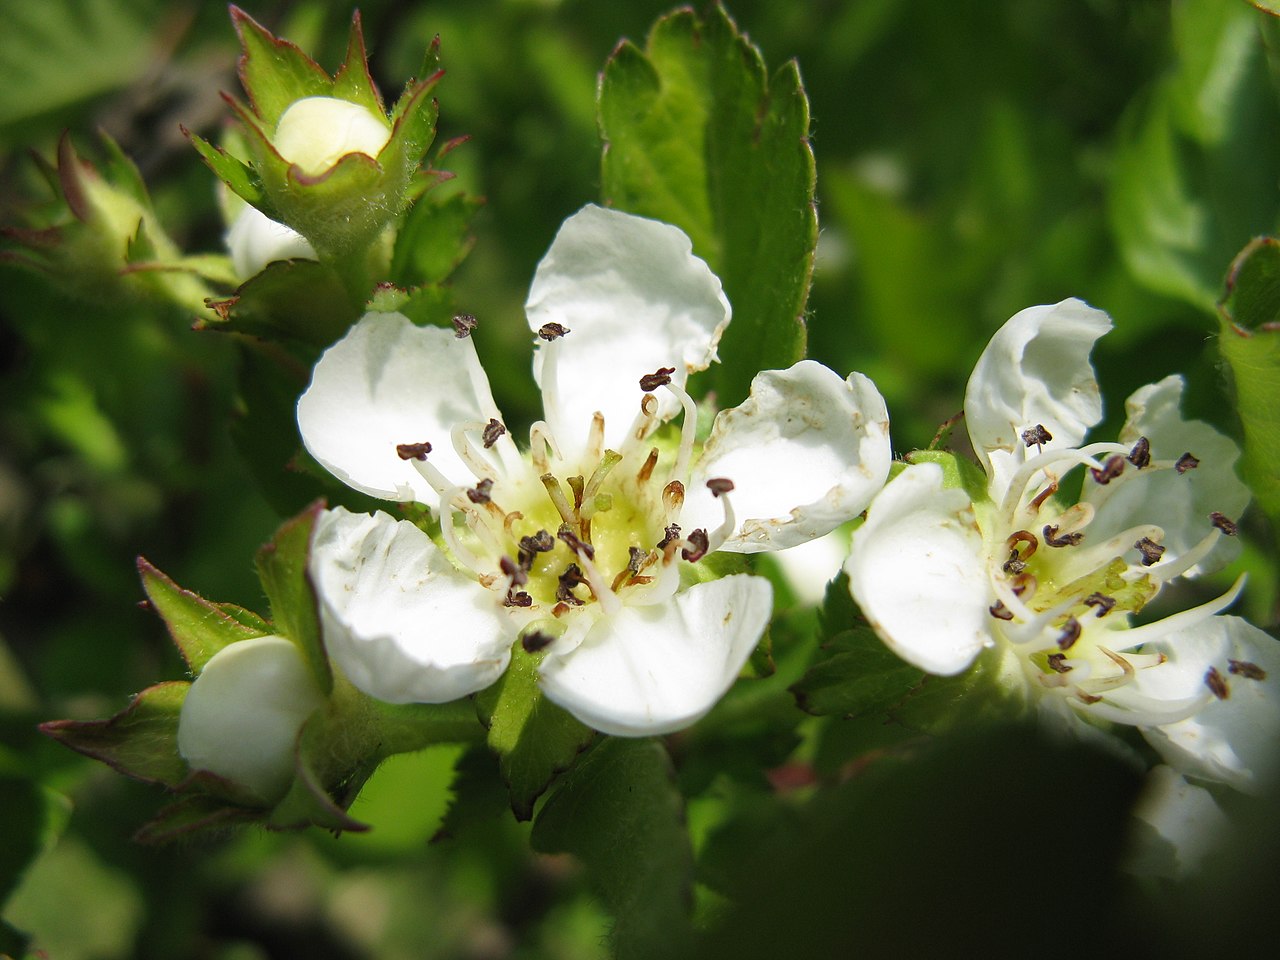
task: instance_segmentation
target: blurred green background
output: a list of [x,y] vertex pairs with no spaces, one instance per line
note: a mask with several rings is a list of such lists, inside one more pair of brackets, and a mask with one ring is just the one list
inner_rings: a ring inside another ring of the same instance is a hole
[[[128,840],[165,798],[40,738],[36,721],[111,715],[142,687],[182,671],[158,620],[138,607],[137,554],[206,597],[262,607],[251,555],[280,521],[229,441],[226,419],[236,411],[236,351],[217,333],[194,333],[180,310],[68,299],[56,284],[0,263],[0,815],[15,827],[1,841],[0,888],[5,920],[58,960],[140,957],[603,957],[611,920],[573,860],[533,855],[499,794],[458,828],[462,836],[429,845],[445,814],[460,748],[438,748],[387,764],[352,811],[376,829],[364,836],[237,834],[218,842],[156,850]],[[1190,412],[1239,433],[1213,341],[1223,273],[1247,240],[1277,230],[1280,127],[1270,25],[1243,0],[838,0],[789,3],[737,0],[728,9],[774,68],[797,57],[812,106],[821,234],[809,310],[809,354],[842,372],[858,369],[874,378],[889,402],[898,453],[924,445],[961,405],[964,381],[989,335],[1018,308],[1078,295],[1111,314],[1117,325],[1095,354],[1112,429],[1131,390],[1178,370],[1188,377]],[[596,77],[621,36],[640,42],[667,3],[590,0],[372,0],[361,6],[373,74],[387,99],[395,98],[437,33],[444,65],[439,141],[469,136],[444,162],[460,189],[487,199],[473,226],[477,245],[454,277],[457,304],[482,320],[477,334],[500,407],[519,420],[536,414],[522,304],[534,266],[565,216],[600,196]],[[238,49],[225,4],[151,0],[5,0],[0,15],[0,224],[36,216],[45,195],[28,149],[49,157],[64,128],[91,157],[95,127],[107,130],[142,169],[164,224],[187,251],[217,251],[223,241],[213,180],[177,127],[215,139],[228,114],[217,92],[240,93],[233,69]],[[247,12],[333,69],[341,59],[351,7],[311,2],[245,3]],[[1242,612],[1264,627],[1276,622],[1275,549],[1263,516],[1248,516],[1244,565],[1253,572]],[[690,808],[697,850],[700,818],[718,817],[714,792]],[[856,735],[841,749],[835,767],[863,749]],[[718,901],[702,891],[697,907],[714,916]]]

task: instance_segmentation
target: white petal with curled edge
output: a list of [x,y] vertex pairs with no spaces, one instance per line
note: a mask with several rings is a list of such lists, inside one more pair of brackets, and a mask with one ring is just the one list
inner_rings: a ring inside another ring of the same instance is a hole
[[[641,399],[640,378],[664,367],[674,368],[673,381],[683,386],[688,373],[706,368],[716,357],[716,345],[731,316],[719,279],[693,253],[688,237],[674,226],[589,204],[565,221],[536,271],[526,305],[527,322],[535,333],[547,323],[558,323],[572,332],[553,343],[538,341],[533,373],[544,392],[544,412],[566,457],[575,458],[584,447],[594,411],[605,416],[607,445],[617,447],[637,414]],[[674,416],[680,406],[667,390],[656,390],[663,416]]]
[[897,655],[913,665],[936,675],[953,675],[963,671],[992,638],[989,631],[991,596],[983,553],[983,544],[968,496],[960,489],[943,489],[943,472],[936,464],[910,466],[892,480],[873,501],[864,524],[853,533],[850,556],[845,564],[851,593],[875,631]]
[[[1280,755],[1275,747],[1280,740],[1280,642],[1241,618],[1221,615],[1187,633],[1171,637],[1155,646],[1179,657],[1185,647],[1194,653],[1227,645],[1229,652],[1214,663],[1230,692],[1226,699],[1213,699],[1189,719],[1161,726],[1141,728],[1145,737],[1169,763],[1185,775],[1223,782],[1250,793],[1264,790],[1280,776]],[[1256,679],[1246,675],[1250,666],[1263,675]],[[1157,674],[1164,666],[1140,673]],[[1236,672],[1232,672],[1229,659],[1237,662]],[[1199,690],[1205,689],[1202,671]]]
[[1230,828],[1230,822],[1206,789],[1190,784],[1171,767],[1161,764],[1148,773],[1141,794],[1133,809],[1134,816],[1151,827],[1166,846],[1167,852],[1157,849],[1155,838],[1148,840],[1139,835],[1135,837],[1137,849],[1131,852],[1130,870],[1138,875],[1186,876],[1195,872],[1205,857],[1218,847]]
[[332,97],[307,97],[293,102],[280,116],[271,144],[285,161],[296,165],[309,175],[316,176],[323,173],[348,154],[359,153],[375,158],[390,138],[391,130],[384,118],[380,118],[360,104]]
[[439,703],[460,698],[490,685],[506,667],[517,628],[493,594],[455,569],[427,535],[407,521],[397,521],[385,513],[353,514],[339,508],[320,515],[313,534],[309,569],[319,602],[324,641],[330,657],[358,689],[383,701]]
[[178,750],[193,770],[204,770],[243,786],[268,804],[284,796],[294,776],[296,739],[305,721],[325,700],[300,652],[292,642],[280,636],[265,636],[232,643],[212,656],[192,685],[181,707],[177,740]]
[[622,736],[660,735],[687,727],[707,713],[727,691],[762,636],[772,611],[772,589],[764,578],[740,574],[691,586],[667,602],[646,606],[626,606],[617,614],[599,618],[580,645],[564,656],[549,654],[540,667],[540,685],[548,697],[587,725],[607,734]]
[[728,478],[735,486],[729,495],[738,523],[736,531],[720,549],[743,552],[785,549],[824,535],[862,512],[885,483],[892,458],[887,408],[875,385],[862,374],[853,373],[846,380],[816,361],[804,360],[783,371],[763,371],[753,379],[748,399],[738,407],[719,413],[690,485],[680,523],[686,528],[715,529],[724,514],[704,485],[709,478]]
[[399,313],[368,313],[343,338],[325,351],[315,368],[311,383],[298,401],[298,423],[305,448],[330,472],[356,490],[384,499],[438,504],[439,498],[419,472],[396,452],[399,444],[431,442],[430,462],[455,484],[472,485],[477,481],[451,445],[451,428],[457,423],[499,418],[488,383],[470,338],[459,339],[448,329],[416,326]]
[[[1171,557],[1183,555],[1212,530],[1210,514],[1217,511],[1237,521],[1250,501],[1250,493],[1235,471],[1240,451],[1233,441],[1205,422],[1181,417],[1181,401],[1184,385],[1181,376],[1173,375],[1137,390],[1126,403],[1127,421],[1120,435],[1120,443],[1132,446],[1143,436],[1149,441],[1151,455],[1154,460],[1175,461],[1188,451],[1199,459],[1199,466],[1182,474],[1170,469],[1141,469],[1126,463],[1124,474],[1104,486],[1086,481],[1083,495],[1098,511],[1089,528],[1091,539],[1100,540],[1141,523],[1158,523],[1165,533],[1162,542]],[[1223,537],[1205,559],[1187,571],[1191,576],[1215,570],[1230,562],[1239,552],[1239,542],[1233,537]]]
[[271,262],[292,259],[318,259],[315,250],[303,236],[284,224],[270,219],[255,207],[246,204],[227,231],[226,242],[237,277],[244,281],[258,273]]
[[1089,358],[1095,341],[1112,327],[1109,316],[1075,298],[1055,304],[1031,307],[1018,312],[999,329],[983,351],[968,382],[963,408],[971,441],[990,478],[993,500],[1001,498],[1015,469],[1025,460],[1026,448],[1021,432],[1042,424],[1053,437],[1044,449],[1075,448],[1102,416],[1102,400]]

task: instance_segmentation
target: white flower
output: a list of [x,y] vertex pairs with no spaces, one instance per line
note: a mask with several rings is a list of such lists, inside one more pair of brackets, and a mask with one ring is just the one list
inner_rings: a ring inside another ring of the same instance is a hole
[[[502,673],[517,635],[528,650],[545,649],[539,677],[545,694],[594,728],[617,735],[649,735],[676,730],[700,718],[730,686],[770,620],[772,596],[767,580],[742,574],[709,580],[701,557],[717,549],[745,552],[783,548],[829,531],[864,508],[886,477],[890,460],[887,413],[872,383],[856,373],[845,380],[812,361],[756,376],[748,401],[719,415],[695,463],[696,408],[683,387],[689,374],[708,366],[731,313],[718,281],[675,227],[592,206],[566,221],[536,273],[525,310],[539,340],[533,364],[547,419],[532,424],[528,450],[520,450],[502,423],[463,317],[455,331],[415,326],[399,314],[369,314],[322,357],[297,412],[304,443],[315,458],[347,484],[376,497],[427,504],[439,522],[439,544],[409,521],[331,511],[318,522],[311,562],[329,652],[358,688],[385,701],[445,701],[482,688]],[[678,437],[658,429],[682,413]]]
[[207,771],[241,786],[267,804],[283,798],[294,775],[294,754],[299,731],[309,716],[324,703],[324,698],[295,644],[280,636],[266,636],[232,643],[211,657],[191,686],[181,707],[177,740],[178,750],[193,770]]
[[236,276],[244,281],[260,272],[271,262],[292,259],[317,259],[316,251],[304,237],[286,225],[273,220],[251,205],[245,203],[226,233],[226,241]]
[[315,177],[324,173],[349,154],[362,154],[375,159],[391,137],[391,129],[385,120],[359,104],[338,98],[316,96],[301,99],[292,103],[280,116],[271,143],[284,160],[299,167],[304,174]]
[[[1109,317],[1077,300],[1020,311],[996,333],[977,364],[966,390],[965,417],[986,478],[947,485],[939,463],[912,464],[886,486],[855,533],[846,566],[853,595],[877,632],[900,657],[933,674],[952,675],[964,670],[985,647],[998,649],[1004,678],[1050,712],[1135,725],[1182,771],[1244,785],[1265,773],[1264,753],[1280,730],[1276,642],[1238,618],[1215,616],[1237,598],[1242,582],[1215,600],[1136,627],[1131,618],[1170,581],[1219,567],[1236,548],[1233,521],[1248,503],[1248,491],[1235,475],[1235,444],[1204,423],[1180,418],[1181,378],[1171,376],[1134,393],[1119,442],[1083,443],[1086,432],[1101,419],[1101,400],[1088,358],[1094,342],[1111,327]],[[1067,506],[1057,491],[1082,483],[1078,501]]]

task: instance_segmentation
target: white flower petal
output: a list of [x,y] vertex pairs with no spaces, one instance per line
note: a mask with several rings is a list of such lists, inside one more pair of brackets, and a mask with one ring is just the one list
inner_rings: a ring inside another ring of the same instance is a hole
[[380,118],[360,104],[332,97],[310,97],[296,100],[280,116],[272,143],[283,159],[298,166],[307,174],[314,176],[323,173],[348,154],[359,153],[375,158],[390,138],[391,130],[384,118]]
[[550,699],[593,728],[613,736],[647,736],[668,733],[690,725],[709,711],[731,685],[762,635],[771,615],[772,591],[767,580],[749,575],[735,575],[691,586],[668,602],[649,606],[627,606],[615,615],[599,618],[580,645],[564,656],[549,654],[540,667],[542,689]]
[[[1133,811],[1137,818],[1152,827],[1171,849],[1172,857],[1156,849],[1142,849],[1143,844],[1135,853],[1133,871],[1138,874],[1183,877],[1195,872],[1206,855],[1218,847],[1230,828],[1229,822],[1208,791],[1189,783],[1168,765],[1158,765],[1148,773],[1143,790]],[[1149,866],[1169,861],[1168,868],[1163,870]]]
[[425,533],[407,521],[397,521],[385,514],[352,514],[340,508],[320,515],[311,544],[310,575],[318,596],[325,644],[329,655],[359,690],[387,702],[448,702],[491,685],[507,666],[516,625],[502,611],[492,594],[456,570]]
[[964,404],[966,423],[973,446],[987,470],[994,500],[1000,498],[1017,466],[1023,461],[1026,448],[1020,433],[1040,423],[1054,438],[1044,448],[1057,449],[1078,446],[1088,430],[1102,418],[1102,402],[1089,357],[1095,341],[1112,327],[1108,315],[1075,298],[1057,304],[1031,307],[1018,312],[996,332],[982,354],[968,382]]
[[304,722],[325,700],[296,645],[280,636],[266,636],[232,643],[212,656],[192,685],[181,708],[177,740],[178,750],[193,770],[204,770],[243,786],[266,803],[282,798],[294,776],[296,739]]
[[704,485],[709,478],[727,478],[735,484],[730,499],[739,523],[735,534],[720,548],[741,553],[783,549],[815,539],[862,512],[884,484],[892,460],[888,415],[883,399],[869,378],[854,372],[846,381],[820,363],[806,359],[783,371],[763,371],[753,379],[749,397],[739,407],[719,413],[693,476],[681,522],[687,528],[715,529],[724,514]]
[[[715,358],[716,344],[731,316],[720,282],[702,260],[692,254],[689,238],[674,226],[595,206],[587,206],[566,220],[537,269],[525,307],[529,325],[535,332],[548,323],[558,323],[572,331],[553,343],[539,341],[534,359],[535,378],[544,391],[544,412],[566,457],[574,458],[583,450],[594,411],[604,414],[607,445],[617,447],[640,409],[640,378],[662,367],[674,367],[673,382],[683,386],[688,373],[706,368]],[[664,417],[674,415],[680,406],[667,390],[656,390]]]
[[[1132,446],[1141,437],[1148,438],[1153,459],[1175,461],[1186,451],[1199,458],[1199,467],[1179,475],[1175,470],[1138,470],[1129,463],[1121,477],[1104,486],[1086,481],[1082,498],[1088,500],[1098,512],[1089,529],[1090,540],[1102,540],[1139,523],[1159,523],[1165,534],[1162,543],[1172,557],[1184,554],[1212,530],[1210,514],[1216,511],[1237,521],[1250,500],[1250,493],[1235,472],[1239,451],[1234,442],[1203,421],[1182,419],[1180,408],[1184,384],[1181,376],[1173,375],[1137,390],[1126,403],[1128,418],[1119,438],[1121,443]],[[1222,567],[1239,553],[1239,542],[1233,537],[1223,537],[1209,556],[1187,572],[1192,576]]]
[[[1264,790],[1280,772],[1280,660],[1280,644],[1264,632],[1238,617],[1220,616],[1196,628],[1196,637],[1184,633],[1157,645],[1172,658],[1187,658],[1189,681],[1200,666],[1199,689],[1204,690],[1204,675],[1210,665],[1216,666],[1229,687],[1228,699],[1211,701],[1194,716],[1180,722],[1141,730],[1147,739],[1171,765],[1187,775],[1226,783],[1250,792]],[[1257,666],[1267,675],[1259,681],[1230,671],[1226,658]],[[1227,656],[1207,663],[1204,654],[1228,646]],[[1167,664],[1158,668],[1143,672],[1154,674],[1163,671]]]
[[310,383],[298,402],[298,422],[305,448],[329,471],[356,490],[384,499],[438,504],[439,497],[412,464],[399,457],[396,445],[428,441],[434,446],[427,460],[456,485],[472,485],[476,480],[451,445],[451,430],[458,423],[500,418],[470,338],[458,339],[451,330],[416,326],[400,313],[368,313],[320,357]]
[[245,280],[258,273],[269,263],[280,260],[297,259],[318,259],[315,250],[303,236],[284,224],[273,220],[251,205],[245,204],[227,232],[226,242],[237,278]]
[[904,660],[935,675],[954,675],[965,669],[992,637],[989,631],[991,590],[986,578],[982,539],[975,522],[969,497],[960,489],[943,489],[943,472],[935,463],[910,466],[891,481],[872,502],[866,522],[853,534],[850,555],[845,565],[852,595],[877,633]]

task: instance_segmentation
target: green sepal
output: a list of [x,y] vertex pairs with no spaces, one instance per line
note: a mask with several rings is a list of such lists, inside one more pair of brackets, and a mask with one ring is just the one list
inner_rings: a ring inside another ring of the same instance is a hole
[[[255,112],[273,127],[291,103],[304,97],[330,96],[334,84],[318,64],[291,42],[277,38],[237,6],[231,6],[230,13],[243,50],[238,67],[240,81],[250,99]],[[353,19],[352,34],[359,30],[358,14]]]
[[570,852],[585,863],[589,879],[616,919],[611,935],[614,956],[620,960],[682,956],[689,937],[693,863],[688,833],[685,827],[683,798],[677,790],[669,757],[659,740],[608,738],[598,744],[570,771],[538,812],[530,838],[533,849],[546,853]]
[[342,280],[329,265],[314,260],[300,260],[274,261],[241,285],[232,297],[208,301],[215,317],[197,323],[196,328],[257,336],[273,340],[289,340],[324,348],[338,340],[361,315],[361,305],[353,302]]
[[230,190],[273,220],[279,220],[280,215],[266,196],[261,177],[253,168],[236,157],[184,129],[184,133],[210,169]]
[[465,258],[474,246],[475,238],[470,232],[471,220],[484,203],[483,199],[457,194],[438,200],[429,192],[410,208],[397,233],[390,271],[391,282],[402,287],[413,287],[441,282],[447,278]]
[[133,839],[137,842],[152,845],[162,844],[197,835],[224,831],[234,826],[256,821],[262,819],[260,811],[229,805],[217,797],[200,794],[188,795],[161,809],[159,813],[134,834]]
[[273,829],[297,829],[313,825],[336,831],[364,832],[368,826],[350,817],[345,811],[382,758],[375,758],[354,769],[345,771],[339,781],[331,786],[339,799],[335,800],[326,781],[326,761],[331,760],[332,746],[327,740],[334,732],[326,721],[325,711],[321,710],[313,714],[300,731],[296,756],[295,778],[288,793],[271,811],[265,823]]
[[540,658],[529,654],[517,643],[509,666],[496,683],[476,695],[476,706],[482,721],[488,729],[487,743],[498,756],[501,775],[509,787],[512,809],[517,819],[528,820],[532,815],[534,804],[558,774],[571,767],[578,756],[595,739],[595,732],[543,696],[537,682],[537,668]]
[[214,655],[232,642],[271,634],[270,627],[255,614],[229,604],[215,604],[181,587],[143,558],[138,557],[137,567],[151,607],[164,622],[171,637],[193,674],[198,674]]
[[808,142],[809,108],[794,61],[768,76],[762,57],[718,3],[701,18],[686,8],[660,19],[652,28],[643,51],[628,41],[619,45],[606,65],[599,87],[599,122],[604,141],[602,197],[609,206],[678,225],[690,236],[694,250],[719,277],[735,314],[718,348],[721,364],[709,375],[725,407],[746,398],[752,377],[761,369],[786,367],[804,356],[806,335],[803,319],[817,239],[814,159]]
[[981,503],[989,500],[988,479],[981,466],[966,457],[942,450],[914,450],[905,455],[904,460],[909,464],[934,463],[943,469],[943,489],[962,489],[973,503]]
[[452,292],[449,288],[439,285],[428,285],[408,290],[384,283],[378,287],[366,305],[367,312],[400,312],[418,326],[448,326],[456,312]]
[[177,751],[177,734],[180,710],[190,684],[184,681],[159,683],[139,693],[123,711],[108,719],[89,721],[59,720],[39,725],[42,732],[74,750],[107,764],[121,773],[138,780],[177,789],[189,779],[188,766]]
[[1237,410],[1244,432],[1243,475],[1260,505],[1275,524],[1280,524],[1280,404],[1276,403],[1280,395],[1280,240],[1263,236],[1252,241],[1235,259],[1227,275],[1225,293],[1218,306],[1219,320],[1218,347],[1232,373]]
[[332,82],[331,96],[360,104],[373,113],[386,116],[385,106],[368,70],[367,55],[362,28],[360,10],[354,10],[352,19],[345,58]]
[[292,641],[299,647],[322,693],[328,696],[333,690],[334,682],[321,636],[316,597],[307,571],[312,529],[324,506],[319,500],[280,526],[271,540],[258,551],[255,562],[260,581],[267,595],[276,632]]

